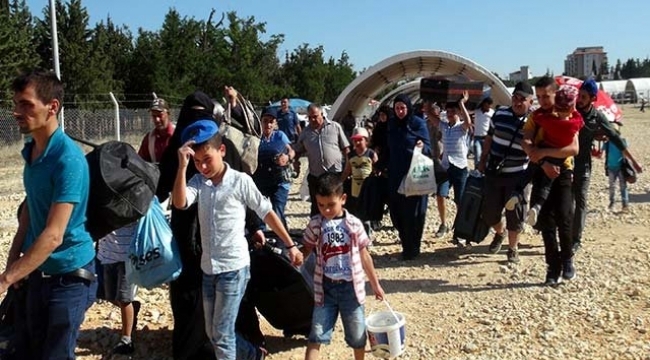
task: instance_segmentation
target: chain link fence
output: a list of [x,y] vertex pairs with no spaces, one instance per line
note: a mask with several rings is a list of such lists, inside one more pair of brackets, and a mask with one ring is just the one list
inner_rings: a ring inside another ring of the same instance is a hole
[[[154,128],[148,108],[138,109],[120,109],[118,119],[115,109],[99,109],[95,110],[65,109],[59,118],[62,122],[65,132],[70,135],[90,142],[101,143],[112,140],[121,140],[131,144],[137,148],[145,134]],[[20,132],[10,109],[0,108],[0,146],[11,146],[24,142],[24,136]],[[180,109],[170,109],[170,119],[175,123]]]

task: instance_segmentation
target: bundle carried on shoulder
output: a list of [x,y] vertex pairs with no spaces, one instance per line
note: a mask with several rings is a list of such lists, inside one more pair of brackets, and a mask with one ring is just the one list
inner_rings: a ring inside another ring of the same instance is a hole
[[146,214],[154,197],[160,174],[157,166],[142,159],[130,144],[118,141],[110,141],[100,145],[76,138],[70,138],[94,148],[86,156],[89,167],[90,181],[90,192],[86,215],[87,219],[86,227],[93,239],[97,240],[116,230],[136,221]]
[[241,158],[242,170],[251,175],[256,171],[258,164],[258,149],[260,144],[261,132],[261,123],[260,119],[251,103],[238,93],[238,102],[241,107],[243,117],[242,122],[238,121],[232,117],[232,111],[231,104],[227,103],[226,109],[223,120],[219,125],[219,131],[222,137],[230,141]]

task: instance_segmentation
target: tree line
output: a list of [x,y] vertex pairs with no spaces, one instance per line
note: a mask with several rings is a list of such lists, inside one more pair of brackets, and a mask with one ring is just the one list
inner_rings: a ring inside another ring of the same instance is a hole
[[[302,45],[292,51],[279,56],[278,52],[284,40],[284,34],[267,34],[265,22],[261,22],[252,17],[239,17],[236,12],[220,13],[213,9],[206,19],[183,16],[173,8],[169,9],[160,28],[156,32],[140,28],[134,33],[125,25],[117,25],[108,17],[93,26],[89,25],[89,15],[81,0],[56,1],[56,12],[61,76],[67,90],[64,102],[67,108],[104,108],[110,106],[107,94],[112,91],[125,107],[135,108],[148,106],[153,92],[178,106],[187,94],[199,89],[216,98],[221,98],[220,88],[227,84],[236,87],[253,103],[264,104],[283,96],[298,97],[321,103],[333,103],[338,95],[356,76],[347,53],[343,52],[338,59],[325,56],[323,46]],[[25,0],[0,0],[0,93],[2,102],[10,102],[10,85],[13,78],[24,69],[36,68],[53,69],[53,59],[50,11],[49,4],[44,8],[40,17],[32,15]]]

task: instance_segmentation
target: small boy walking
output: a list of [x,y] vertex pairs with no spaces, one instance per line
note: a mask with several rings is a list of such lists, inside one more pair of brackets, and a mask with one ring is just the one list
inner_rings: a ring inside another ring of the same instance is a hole
[[[616,183],[619,183],[622,206],[622,212],[629,212],[629,196],[627,186],[627,182],[622,171],[623,161],[625,157],[621,150],[609,141],[604,143],[606,173],[607,173],[609,180],[609,209],[610,211],[614,209],[616,194]],[[621,139],[627,146],[625,139]],[[620,134],[618,127],[615,128]]]
[[137,317],[140,307],[140,302],[134,301],[137,287],[126,279],[125,262],[128,261],[129,252],[129,248],[137,228],[137,222],[112,232],[99,240],[98,243],[97,258],[102,265],[103,271],[103,284],[104,298],[120,308],[122,324],[121,338],[117,345],[112,349],[112,354],[126,355],[133,354],[135,350],[132,338],[136,329]]
[[376,298],[382,301],[384,297],[384,291],[380,285],[375,271],[373,262],[367,247],[370,241],[360,220],[347,212],[344,208],[346,196],[343,191],[343,183],[340,177],[331,173],[325,173],[318,178],[315,198],[320,214],[312,217],[304,234],[305,249],[309,253],[315,249],[316,253],[316,267],[314,273],[314,283],[315,305],[313,313],[312,324],[305,356],[305,360],[318,360],[321,344],[329,344],[337,317],[341,316],[346,342],[353,350],[355,360],[364,360],[367,339],[364,310],[365,294],[365,284],[364,273],[368,278]]
[[[302,265],[303,257],[272,208],[270,201],[261,194],[250,176],[233,169],[223,161],[226,150],[217,124],[212,120],[200,120],[186,127],[180,138],[184,144],[178,151],[179,165],[172,193],[172,204],[179,209],[186,209],[194,203],[198,203],[198,216],[201,233],[202,256],[200,265],[203,272],[203,302],[206,332],[214,348],[216,358],[220,360],[259,359],[265,357],[262,351],[235,334],[236,319],[250,276],[250,257],[245,232],[246,209],[250,208],[281,238],[289,252],[289,257],[294,266]],[[199,173],[195,175],[187,182],[185,174],[191,157]]]

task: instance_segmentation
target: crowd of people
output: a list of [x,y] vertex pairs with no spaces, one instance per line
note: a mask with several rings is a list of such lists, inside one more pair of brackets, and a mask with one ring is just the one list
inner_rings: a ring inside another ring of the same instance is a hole
[[[163,99],[155,99],[149,111],[155,128],[144,136],[138,152],[143,159],[159,164],[161,175],[156,194],[161,201],[172,199],[170,226],[179,248],[184,270],[170,285],[170,300],[174,318],[173,359],[263,359],[267,352],[263,340],[250,338],[238,326],[250,273],[250,246],[264,243],[267,226],[284,243],[290,263],[299,267],[308,256],[314,256],[316,265],[313,276],[314,310],[304,359],[318,359],[321,345],[330,343],[337,317],[341,315],[346,342],[353,350],[355,360],[363,359],[367,342],[364,318],[366,276],[377,299],[385,298],[368,249],[372,232],[381,225],[363,219],[361,192],[369,176],[381,178],[386,187],[378,190],[380,212],[388,211],[402,247],[401,260],[409,261],[419,257],[430,195],[406,196],[397,191],[408,171],[415,148],[433,160],[437,183],[435,195],[439,219],[436,237],[446,237],[452,226],[447,217],[446,202],[451,190],[458,212],[463,212],[462,201],[471,166],[484,176],[484,197],[481,220],[495,231],[488,250],[498,254],[507,235],[508,242],[507,261],[517,264],[519,235],[527,222],[542,233],[547,269],[545,284],[552,286],[577,276],[573,257],[581,247],[592,166],[593,139],[605,140],[606,163],[610,184],[610,208],[615,204],[615,186],[619,184],[624,212],[630,205],[622,172],[622,161],[629,161],[638,173],[642,170],[616,126],[593,106],[599,89],[593,80],[586,80],[579,89],[557,85],[552,77],[542,77],[532,86],[524,82],[515,84],[511,105],[493,109],[493,100],[485,97],[473,112],[468,109],[469,94],[465,93],[457,101],[440,104],[427,101],[414,105],[408,96],[400,95],[359,124],[351,112],[339,122],[325,118],[318,104],[308,106],[308,124],[303,128],[284,97],[278,110],[271,107],[262,110],[257,170],[252,174],[244,174],[233,143],[219,133],[224,109],[201,91],[186,96],[175,126],[169,117],[169,104]],[[16,334],[16,359],[73,358],[77,337],[86,312],[97,295],[95,256],[102,267],[102,298],[118,305],[122,314],[122,335],[112,352],[127,355],[135,352],[134,337],[140,305],[136,300],[136,287],[129,283],[124,270],[134,226],[117,229],[95,245],[84,224],[89,188],[89,170],[81,149],[59,128],[57,117],[63,96],[63,86],[53,73],[36,71],[21,75],[12,84],[15,117],[21,133],[33,136],[23,149],[26,204],[19,213],[19,225],[0,280],[0,294],[23,282],[27,293],[27,315],[25,328]],[[285,213],[291,182],[301,171],[300,157],[308,158],[305,175],[311,200],[310,220],[299,243],[290,235]],[[240,120],[244,111],[235,88],[223,88],[230,116]],[[452,236],[451,241],[459,247],[470,246],[468,240]],[[533,96],[537,97],[540,108],[533,110]],[[533,187],[529,198],[525,190],[529,182]],[[471,151],[474,166],[467,160]]]

